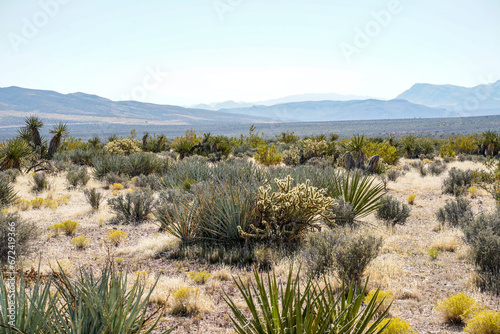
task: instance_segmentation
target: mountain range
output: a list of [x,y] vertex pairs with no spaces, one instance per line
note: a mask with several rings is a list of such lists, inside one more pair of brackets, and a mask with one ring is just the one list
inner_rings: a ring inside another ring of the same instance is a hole
[[[334,94],[311,94],[297,95],[266,101],[262,104],[243,103],[228,101],[221,104],[208,105],[204,108],[194,108],[129,101],[113,101],[99,96],[80,93],[62,94],[53,91],[29,89],[17,87],[0,88],[0,129],[15,128],[23,124],[24,118],[35,113],[49,124],[61,121],[70,124],[77,124],[98,130],[95,126],[115,125],[148,127],[209,125],[214,124],[219,125],[292,122],[307,122],[353,120],[395,119],[493,115],[500,115],[500,81],[470,88],[448,85],[416,84],[392,100],[385,100],[362,97],[353,97]],[[220,108],[215,111],[208,108]],[[330,100],[336,98],[345,100]],[[350,98],[356,99],[344,101]]]

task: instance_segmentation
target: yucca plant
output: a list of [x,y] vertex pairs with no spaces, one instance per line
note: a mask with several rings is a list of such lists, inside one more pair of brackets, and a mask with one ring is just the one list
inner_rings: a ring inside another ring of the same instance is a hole
[[55,125],[53,129],[48,132],[54,135],[50,142],[49,147],[47,154],[47,159],[51,160],[57,150],[61,145],[61,142],[62,138],[68,135],[68,128],[66,124],[60,123],[57,125]]
[[0,208],[1,208],[10,204],[16,199],[16,194],[17,194],[14,189],[5,178],[0,178]]
[[43,126],[43,121],[38,117],[33,115],[26,118],[25,119],[25,127],[31,135],[31,138],[35,147],[40,147],[42,144],[42,139],[40,135],[39,131]]
[[[38,276],[32,286],[28,286],[23,274],[17,285],[12,283],[9,279],[4,279],[3,274],[0,274],[0,334],[26,333],[31,334],[46,333],[48,325],[46,320],[50,319],[54,306],[51,302],[51,295],[50,290],[51,286],[50,281],[43,285]],[[13,292],[13,298],[10,297]]]
[[185,243],[188,243],[195,240],[199,237],[199,226],[195,207],[189,203],[187,203],[185,197],[174,197],[171,204],[164,202],[160,205],[159,209],[154,212],[155,216],[159,221],[161,225],[161,228],[167,231]]
[[106,155],[104,156],[93,159],[92,164],[94,170],[94,174],[96,178],[101,178],[105,176],[109,173],[113,173],[117,175],[124,174],[127,170],[127,164],[125,156],[115,155]]
[[[231,309],[233,314],[231,318],[235,331],[239,334],[270,334],[274,333],[287,334],[346,333],[359,334],[363,333],[368,334],[381,333],[388,325],[377,328],[386,315],[390,306],[384,310],[380,310],[381,303],[377,304],[375,297],[366,305],[362,306],[367,286],[357,292],[352,285],[348,290],[343,288],[338,295],[329,283],[325,281],[325,288],[320,288],[319,284],[313,282],[311,276],[306,282],[304,288],[301,288],[300,269],[294,276],[292,267],[290,266],[286,283],[279,282],[275,274],[259,275],[258,270],[254,270],[254,282],[246,284],[239,278],[234,280],[251,314],[250,318],[242,311],[226,293],[224,299]],[[378,295],[378,291],[374,294]]]
[[116,198],[109,199],[108,204],[111,210],[116,213],[116,222],[139,224],[146,219],[146,216],[152,212],[153,205],[155,201],[152,196],[152,192],[145,190],[141,190],[131,193],[127,193],[125,196],[121,195]]
[[352,173],[336,173],[332,178],[328,178],[325,183],[327,194],[337,200],[341,200],[350,206],[350,214],[355,221],[365,217],[375,211],[384,204],[383,196],[384,194],[384,185],[381,183],[374,184],[375,178],[368,175],[365,175],[360,172],[354,172]]
[[27,163],[33,152],[31,148],[27,142],[19,138],[9,140],[0,147],[0,169],[5,170],[14,168],[20,170],[25,167]]

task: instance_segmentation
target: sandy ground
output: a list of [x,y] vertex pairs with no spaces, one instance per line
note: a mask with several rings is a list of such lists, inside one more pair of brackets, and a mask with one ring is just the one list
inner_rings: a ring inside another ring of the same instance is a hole
[[[15,186],[20,198],[30,200],[36,197],[49,198],[67,197],[68,201],[54,209],[45,208],[20,211],[22,218],[39,227],[41,232],[35,244],[40,250],[23,260],[23,268],[36,267],[40,260],[43,272],[57,267],[57,260],[68,271],[73,272],[81,265],[98,268],[109,255],[133,275],[143,275],[151,283],[159,275],[159,282],[151,300],[166,307],[160,328],[167,328],[175,324],[180,325],[174,333],[234,333],[229,316],[229,310],[222,298],[222,289],[241,302],[239,294],[231,280],[231,274],[246,278],[251,276],[250,269],[231,268],[223,265],[207,265],[194,261],[174,261],[161,258],[155,259],[154,254],[176,246],[177,240],[171,236],[158,233],[159,225],[152,219],[142,225],[110,225],[109,220],[114,216],[104,202],[99,212],[93,212],[84,197],[82,189],[68,189],[64,173],[51,178],[51,189],[38,194],[30,192],[30,175],[19,176]],[[409,194],[416,194],[415,204],[411,206],[411,215],[405,225],[390,229],[372,216],[367,217],[361,229],[384,238],[383,249],[367,270],[371,288],[379,287],[393,292],[395,298],[391,311],[391,317],[400,317],[410,322],[417,333],[450,333],[461,332],[461,326],[447,326],[433,308],[437,301],[457,292],[465,292],[484,305],[494,309],[500,309],[500,298],[479,292],[472,283],[473,267],[467,262],[467,249],[462,240],[460,231],[449,229],[440,229],[434,213],[452,196],[441,194],[442,181],[446,175],[421,177],[417,170],[413,169],[387,185],[388,193],[405,202]],[[176,305],[171,293],[183,287],[199,288],[193,298],[194,306],[202,312],[191,316],[174,316],[168,312]],[[72,237],[63,235],[55,236],[49,226],[69,219],[78,221],[79,227],[74,236],[84,235],[90,239],[90,247],[80,251],[71,243]],[[471,200],[474,212],[494,210],[495,205],[493,199],[483,191],[477,198]],[[114,228],[128,233],[128,239],[117,247],[107,245],[106,234]],[[198,285],[189,277],[188,272],[206,270],[213,275],[205,285]],[[86,186],[98,188],[107,199],[117,195],[104,188],[104,184],[92,179]],[[465,169],[483,168],[481,164],[469,162],[453,162],[447,166]],[[442,249],[436,260],[432,260],[426,251],[432,247]],[[275,266],[276,273],[285,273],[289,261],[283,261]],[[404,160],[399,163],[399,168],[409,162]],[[7,210],[15,211],[17,207],[11,206]],[[117,193],[127,192],[125,188]]]

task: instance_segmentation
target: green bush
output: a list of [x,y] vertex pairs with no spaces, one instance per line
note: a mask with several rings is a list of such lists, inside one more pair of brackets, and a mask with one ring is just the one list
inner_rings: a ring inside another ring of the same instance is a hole
[[303,285],[300,281],[299,270],[295,276],[291,267],[286,282],[279,284],[276,275],[259,275],[257,270],[254,270],[254,283],[247,285],[240,279],[235,282],[248,308],[249,313],[243,312],[226,293],[224,299],[229,306],[233,314],[231,318],[235,330],[238,334],[305,333],[313,334],[328,333],[341,333],[364,334],[380,333],[385,327],[377,328],[389,310],[379,310],[380,306],[373,301],[362,307],[362,301],[366,291],[366,287],[356,290],[352,287],[345,293],[338,294],[327,282],[325,287],[321,288],[309,278]]
[[301,254],[304,260],[308,274],[315,277],[319,277],[334,270],[335,262],[335,245],[338,240],[338,233],[334,230],[327,230],[317,233],[310,233],[306,236],[304,244],[301,251]]
[[34,242],[38,234],[38,228],[22,220],[18,214],[0,212],[0,266],[6,264],[12,264],[10,255],[15,255],[15,257],[28,254],[32,251]]
[[439,160],[436,161],[431,163],[427,166],[428,170],[432,175],[441,175],[447,168],[447,164]]
[[119,195],[118,197],[107,200],[110,208],[116,215],[114,219],[115,223],[122,223],[129,224],[127,223],[138,224],[145,220],[147,215],[151,213],[153,208],[154,200],[150,191],[141,190],[130,193],[130,192],[125,195]]
[[472,170],[461,170],[454,167],[449,170],[448,176],[444,179],[443,184],[443,193],[448,194],[452,194],[455,196],[459,196],[464,194],[471,185],[474,178]]
[[83,167],[79,168],[73,169],[67,172],[66,178],[71,187],[75,188],[79,185],[84,186],[87,184],[90,179],[90,177],[87,172],[87,168],[86,167]]
[[349,231],[337,231],[335,237],[334,246],[335,268],[339,276],[348,282],[351,282],[356,285],[359,285],[364,272],[370,262],[378,256],[380,248],[382,244],[382,240],[383,239],[368,235],[354,235]]
[[405,204],[400,202],[391,196],[388,196],[385,201],[383,205],[377,209],[376,214],[377,218],[385,221],[387,225],[391,226],[395,226],[397,224],[404,224],[409,216],[411,209]]
[[103,198],[102,194],[95,189],[96,188],[93,188],[89,189],[85,189],[84,192],[85,197],[87,201],[91,206],[94,211],[97,211]]
[[470,257],[472,261],[477,267],[480,278],[478,284],[481,289],[500,294],[500,217],[498,213],[487,215],[484,214],[471,221],[463,227],[466,241],[471,247]]
[[454,200],[448,200],[443,208],[440,208],[436,214],[438,220],[443,226],[446,222],[452,227],[459,227],[465,224],[472,219],[473,214],[471,209],[470,202],[466,199],[462,197],[458,197]]
[[33,180],[32,191],[35,192],[41,192],[50,188],[50,183],[49,185],[48,177],[46,173],[42,171],[42,172],[35,173],[33,176]]
[[264,144],[259,146],[258,147],[256,153],[254,157],[256,161],[266,166],[275,165],[280,164],[282,160],[282,155],[278,153],[275,145],[267,146],[269,145]]
[[105,150],[110,154],[117,155],[129,155],[133,153],[141,152],[138,141],[131,138],[122,138],[118,139],[108,142],[105,146]]

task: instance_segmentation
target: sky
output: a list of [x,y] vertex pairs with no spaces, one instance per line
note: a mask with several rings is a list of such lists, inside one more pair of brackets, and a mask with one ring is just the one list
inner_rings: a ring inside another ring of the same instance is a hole
[[0,87],[17,86],[35,89],[53,90],[62,93],[84,92],[116,100],[131,100],[163,104],[188,105],[232,100],[253,102],[305,93],[333,93],[368,96],[391,99],[416,83],[451,84],[470,87],[500,80],[500,1],[493,0],[201,0],[1,0],[0,5]]

